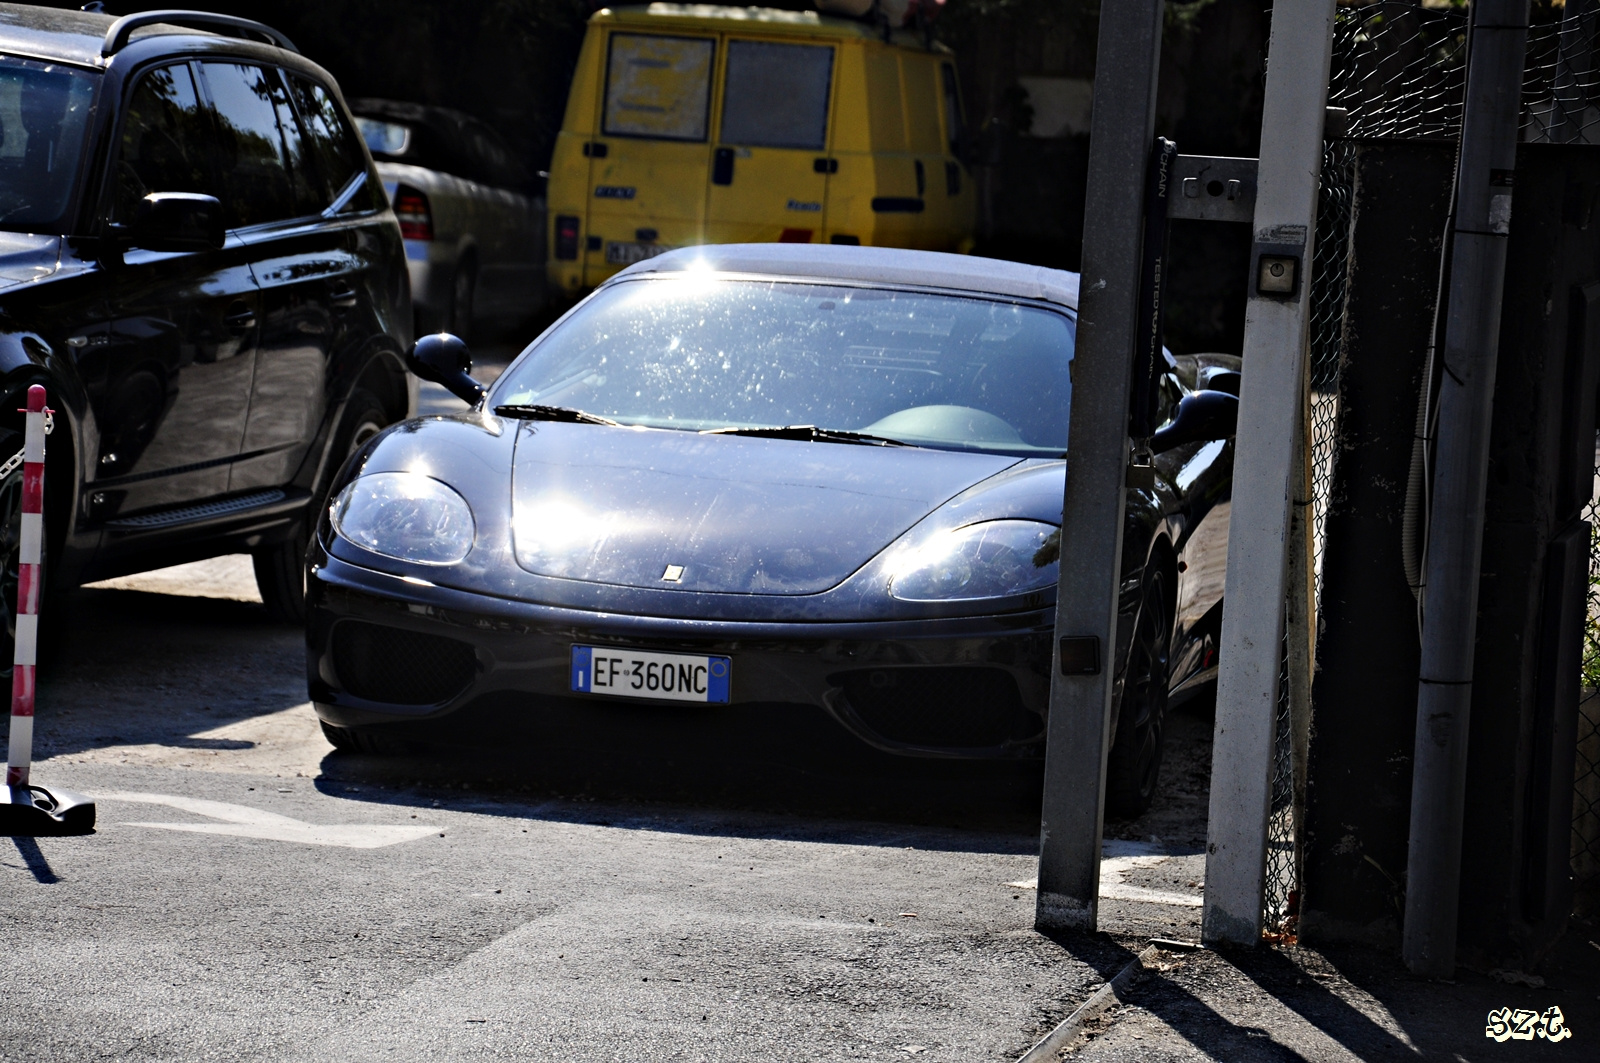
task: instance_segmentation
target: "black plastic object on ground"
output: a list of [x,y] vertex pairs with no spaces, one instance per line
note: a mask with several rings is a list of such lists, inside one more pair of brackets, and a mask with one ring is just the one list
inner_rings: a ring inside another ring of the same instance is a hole
[[91,833],[94,829],[96,820],[96,805],[82,794],[62,789],[48,789],[35,785],[21,786],[0,786],[0,836],[41,836]]

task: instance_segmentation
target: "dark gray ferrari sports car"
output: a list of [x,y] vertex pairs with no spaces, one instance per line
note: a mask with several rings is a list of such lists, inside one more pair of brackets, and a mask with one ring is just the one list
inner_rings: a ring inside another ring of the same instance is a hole
[[[536,743],[583,728],[649,726],[666,742],[677,724],[745,726],[766,714],[819,713],[876,750],[925,758],[1030,758],[1042,753],[1051,653],[1061,519],[1078,280],[1072,273],[964,256],[862,247],[769,245],[691,247],[639,263],[607,281],[528,346],[489,390],[472,381],[466,347],[449,335],[419,340],[411,368],[473,403],[469,412],[404,421],[369,441],[344,468],[311,550],[308,576],[310,697],[335,747],[379,751],[400,741]],[[1113,812],[1138,812],[1155,792],[1167,702],[1215,677],[1239,362],[1229,355],[1168,356],[1159,388],[1167,422],[1154,438],[1154,484],[1128,490],[1116,687],[1119,710],[1107,789]]]

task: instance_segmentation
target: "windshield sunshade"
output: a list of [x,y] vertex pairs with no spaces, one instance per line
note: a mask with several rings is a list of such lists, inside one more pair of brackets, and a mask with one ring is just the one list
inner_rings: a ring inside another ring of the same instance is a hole
[[69,67],[0,56],[0,228],[18,231],[63,232],[84,140],[96,75]]
[[1066,451],[1074,323],[1062,313],[1000,300],[806,283],[685,277],[621,283],[601,291],[512,368],[496,391],[497,404],[567,407],[627,424],[698,431],[799,426],[858,433],[919,445],[1025,454],[1062,454]]

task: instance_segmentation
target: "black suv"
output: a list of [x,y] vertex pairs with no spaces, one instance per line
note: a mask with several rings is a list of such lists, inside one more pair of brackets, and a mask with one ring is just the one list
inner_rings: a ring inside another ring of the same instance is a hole
[[[334,473],[355,447],[415,409],[415,385],[404,369],[412,322],[401,232],[334,80],[269,27],[225,16],[171,11],[121,17],[0,4],[0,585],[9,622],[15,609],[21,471],[10,459],[21,447],[21,397],[34,382],[46,385],[54,415],[46,478],[46,558],[50,584],[64,586],[231,552],[251,552],[264,600],[286,620],[302,616],[305,537]],[[11,648],[0,640],[0,668],[9,668]]]

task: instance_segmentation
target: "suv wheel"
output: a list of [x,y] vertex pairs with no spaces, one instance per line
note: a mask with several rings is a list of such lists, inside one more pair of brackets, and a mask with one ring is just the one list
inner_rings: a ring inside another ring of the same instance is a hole
[[359,388],[351,394],[336,440],[335,459],[325,486],[314,495],[301,527],[288,541],[255,552],[253,556],[256,581],[264,603],[274,618],[287,623],[300,624],[305,620],[306,554],[323,510],[328,504],[328,489],[346,460],[389,424],[389,414],[374,394]]

